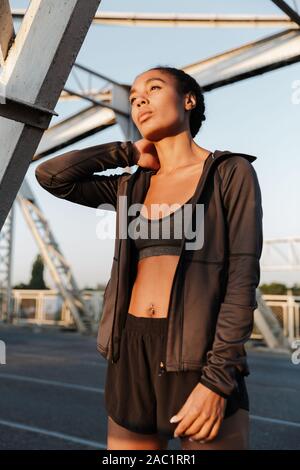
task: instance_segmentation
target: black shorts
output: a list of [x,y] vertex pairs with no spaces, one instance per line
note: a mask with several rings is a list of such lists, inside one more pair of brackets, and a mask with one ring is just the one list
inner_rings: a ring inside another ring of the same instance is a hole
[[[167,327],[167,318],[138,317],[128,313],[121,339],[119,360],[115,363],[108,361],[106,372],[105,393],[105,403],[107,414],[118,424],[134,432],[146,434],[158,434],[169,439],[174,439],[173,434],[178,423],[170,423],[170,418],[178,412],[198,382],[202,371],[181,371],[161,372],[160,363],[163,359],[163,345],[166,337]],[[244,378],[241,377],[238,390],[232,394],[227,401],[224,419],[234,413],[239,408],[243,408],[249,411],[249,404],[248,395]]]

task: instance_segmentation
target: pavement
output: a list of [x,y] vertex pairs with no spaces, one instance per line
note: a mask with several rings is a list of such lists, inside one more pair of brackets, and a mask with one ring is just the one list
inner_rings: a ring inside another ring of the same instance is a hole
[[[44,450],[106,449],[107,419],[103,397],[105,382],[106,361],[96,349],[96,338],[79,334],[78,332],[47,328],[37,328],[1,324],[0,329],[0,339],[6,342],[6,364],[0,364],[1,403],[0,408],[0,450],[9,449]],[[250,401],[250,421],[251,425],[250,448],[264,450],[300,450],[300,365],[293,364],[290,351],[273,351],[260,345],[251,346],[247,350],[250,374],[246,379]],[[180,449],[180,439],[169,440],[169,449]]]

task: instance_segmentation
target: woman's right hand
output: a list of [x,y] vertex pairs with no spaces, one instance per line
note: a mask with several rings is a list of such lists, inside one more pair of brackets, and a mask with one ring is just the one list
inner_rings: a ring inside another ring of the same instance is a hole
[[136,152],[135,158],[136,164],[142,167],[153,169],[155,170],[160,168],[160,164],[155,146],[153,143],[144,138],[134,142],[134,145]]

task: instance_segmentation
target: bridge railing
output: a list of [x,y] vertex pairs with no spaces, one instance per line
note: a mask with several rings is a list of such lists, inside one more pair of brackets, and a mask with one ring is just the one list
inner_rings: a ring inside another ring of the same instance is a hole
[[[56,325],[76,328],[70,312],[58,291],[54,289],[44,290],[14,289],[12,291],[12,319],[13,323],[23,324]],[[290,293],[286,295],[277,295],[263,294],[263,298],[267,304],[272,310],[277,318],[283,330],[283,333],[291,342],[296,339],[300,339],[300,296],[295,296]],[[103,294],[104,290],[95,290],[93,291],[85,290],[81,293],[89,305],[91,314],[94,322],[98,323],[102,312]],[[255,325],[250,339],[263,339],[262,335]]]
[[[27,324],[50,325],[69,327],[76,327],[70,311],[66,304],[63,300],[58,290],[52,289],[39,290],[31,289],[12,289],[12,313],[11,322],[15,324]],[[87,302],[89,309],[89,313],[92,317],[93,321],[98,322],[101,316],[103,297],[103,290],[82,290],[82,298]]]

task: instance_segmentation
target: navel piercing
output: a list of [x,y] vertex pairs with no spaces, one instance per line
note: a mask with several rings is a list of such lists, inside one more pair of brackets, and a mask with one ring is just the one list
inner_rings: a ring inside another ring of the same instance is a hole
[[150,307],[151,311],[151,315],[152,313],[154,316],[155,312],[155,308],[153,302]]

